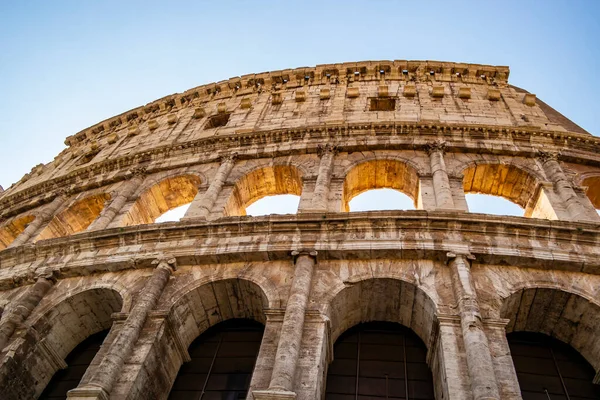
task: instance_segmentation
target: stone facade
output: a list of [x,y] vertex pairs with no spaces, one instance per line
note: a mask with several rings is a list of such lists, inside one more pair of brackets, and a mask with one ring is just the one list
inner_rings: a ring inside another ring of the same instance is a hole
[[[37,399],[72,349],[92,333],[111,330],[70,399],[166,399],[181,365],[190,359],[187,347],[207,328],[230,318],[249,318],[266,325],[248,394],[249,399],[319,399],[324,397],[327,372],[336,339],[350,327],[364,321],[392,321],[412,329],[426,345],[436,399],[521,399],[521,393],[505,335],[510,331],[544,332],[574,347],[596,371],[595,383],[600,382],[600,216],[600,141],[530,94],[508,84],[508,67],[420,61],[380,61],[329,65],[241,76],[167,97],[104,121],[66,139],[67,148],[48,165],[38,165],[14,186],[0,192],[0,383],[3,399]],[[413,199],[416,211],[348,212],[348,202],[359,193],[376,188],[395,188]],[[524,208],[525,217],[505,217],[468,213],[465,192],[503,196]],[[278,194],[300,195],[298,214],[246,217],[245,208],[261,197]],[[169,209],[192,202],[181,222],[154,224],[154,219]]]

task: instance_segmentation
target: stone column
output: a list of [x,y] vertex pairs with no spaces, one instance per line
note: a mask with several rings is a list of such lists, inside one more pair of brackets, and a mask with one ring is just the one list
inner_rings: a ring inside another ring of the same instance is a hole
[[586,222],[599,219],[590,201],[586,199],[589,204],[584,204],[573,188],[571,181],[567,178],[558,160],[561,154],[542,151],[538,151],[537,156],[541,162],[545,173],[548,178],[553,183],[554,189],[562,201],[569,215],[571,220]]
[[268,390],[253,391],[254,398],[258,400],[267,399],[271,400],[278,399],[296,399],[296,394],[294,390],[294,379],[298,361],[304,327],[305,314],[312,283],[312,278],[315,268],[317,252],[313,251],[309,252],[305,251],[299,252],[295,251],[291,254],[295,257],[295,270],[289,297],[287,303],[274,362],[272,374]]
[[483,322],[490,345],[490,349],[495,370],[496,379],[502,400],[522,400],[521,392],[518,381],[506,334],[506,325],[511,321],[507,319],[485,319]]
[[201,218],[206,219],[209,215],[226,180],[234,166],[237,153],[233,153],[223,158],[220,167],[205,193],[199,193],[192,202],[187,212],[182,220],[194,218]]
[[106,228],[115,218],[129,199],[142,183],[145,177],[146,169],[142,167],[131,171],[132,176],[129,181],[123,184],[119,191],[108,206],[103,211],[99,217],[88,227],[87,231],[101,230]]
[[320,161],[318,175],[313,193],[310,209],[303,212],[327,212],[328,206],[328,197],[334,158],[337,153],[337,146],[329,144],[318,146],[318,154],[321,159]]
[[56,280],[52,272],[43,271],[38,277],[35,283],[27,291],[8,312],[4,313],[0,322],[0,352],[7,345],[16,328],[26,320],[45,295],[53,286]]
[[49,204],[40,211],[36,216],[36,217],[25,229],[8,247],[9,248],[17,247],[26,243],[30,239],[52,219],[59,208],[64,205],[68,198],[66,193],[62,192]]
[[157,265],[148,281],[140,292],[138,300],[131,310],[121,329],[112,343],[93,376],[88,383],[83,386],[69,391],[67,397],[71,399],[99,399],[108,400],[113,386],[121,374],[121,370],[125,362],[130,355],[139,337],[148,315],[157,303],[172,273],[176,267],[176,259],[154,259],[153,264]]
[[451,277],[454,293],[458,303],[458,308],[460,313],[462,333],[467,357],[468,368],[474,400],[496,400],[500,398],[488,341],[484,330],[476,293],[471,274],[469,258],[473,259],[473,255],[467,255],[448,253]]
[[429,142],[426,146],[426,150],[430,158],[430,162],[433,180],[433,183],[437,209],[454,209],[454,205],[451,188],[448,176],[444,159],[445,143],[446,142],[437,141],[433,142]]

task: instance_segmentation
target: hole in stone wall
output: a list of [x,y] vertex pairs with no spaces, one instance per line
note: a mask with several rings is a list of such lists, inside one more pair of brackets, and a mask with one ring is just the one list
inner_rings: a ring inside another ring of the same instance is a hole
[[410,210],[415,209],[414,202],[409,196],[397,190],[391,189],[376,189],[374,190],[369,190],[358,195],[349,202],[349,208],[351,212],[390,210]]
[[499,196],[479,194],[467,194],[465,195],[469,210],[469,212],[476,213],[481,213],[495,215],[524,216],[524,209],[515,203]]
[[230,113],[219,113],[208,118],[208,119],[204,127],[205,130],[225,126],[228,122],[230,115]]
[[369,110],[372,111],[394,111],[395,109],[396,100],[392,98],[370,98],[370,105]]
[[277,195],[273,196],[267,196],[253,203],[246,208],[246,214],[252,216],[257,216],[273,214],[295,214],[297,213],[300,197],[296,195]]

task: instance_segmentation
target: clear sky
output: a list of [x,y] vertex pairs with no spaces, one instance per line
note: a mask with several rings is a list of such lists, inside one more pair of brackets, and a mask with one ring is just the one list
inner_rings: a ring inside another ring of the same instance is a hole
[[598,72],[600,53],[600,0],[580,1],[376,1],[122,1],[18,1],[0,0],[0,184],[6,189],[37,164],[50,162],[63,148],[66,137],[102,120],[169,94],[183,91],[195,86],[249,73],[337,62],[367,60],[422,59],[504,65],[511,66],[510,82],[532,92],[593,134],[600,135],[600,78]]

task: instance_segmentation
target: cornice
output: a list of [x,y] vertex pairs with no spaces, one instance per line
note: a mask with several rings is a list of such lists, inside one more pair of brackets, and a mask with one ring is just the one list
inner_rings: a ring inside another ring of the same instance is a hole
[[[365,146],[365,142],[358,139],[374,139],[368,146],[373,150],[426,150],[427,141],[442,140],[447,143],[446,152],[480,152],[493,153],[489,146],[494,143],[521,146],[521,149],[508,148],[501,150],[506,155],[535,156],[538,148],[551,148],[560,149],[563,160],[573,162],[583,161],[594,164],[600,164],[600,138],[574,132],[548,131],[527,127],[484,125],[450,124],[431,122],[408,123],[392,121],[322,124],[299,128],[268,130],[208,137],[192,141],[161,146],[153,149],[103,161],[79,168],[65,175],[45,181],[14,193],[6,193],[0,200],[0,209],[4,210],[3,217],[9,217],[51,201],[62,187],[76,193],[128,179],[128,170],[144,165],[150,173],[174,168],[171,166],[162,167],[150,164],[191,153],[195,154],[194,160],[179,164],[183,166],[214,162],[232,151],[237,151],[240,158],[250,158],[280,156],[295,154],[317,153],[323,138],[330,139],[341,137],[356,139],[356,144],[347,139],[336,145],[339,152],[352,151]],[[290,142],[295,145],[281,149],[272,147]],[[40,195],[44,196],[14,209],[19,204]],[[390,137],[399,139],[396,143],[390,142]],[[257,154],[256,147],[259,143],[262,150]],[[250,154],[244,154],[244,148],[251,149]]]
[[[430,212],[418,210],[381,212],[309,214],[256,217],[229,217],[212,222],[189,220],[184,222],[144,225],[89,232],[43,241],[0,251],[0,290],[33,282],[35,269],[42,265],[51,270],[60,278],[113,271],[152,267],[151,263],[157,256],[157,245],[176,259],[178,266],[236,262],[289,260],[291,251],[306,247],[318,251],[320,262],[338,259],[431,259],[444,262],[448,252],[473,254],[479,263],[600,274],[600,260],[597,256],[597,250],[600,245],[600,225],[454,212]],[[227,238],[224,242],[217,238]]]

